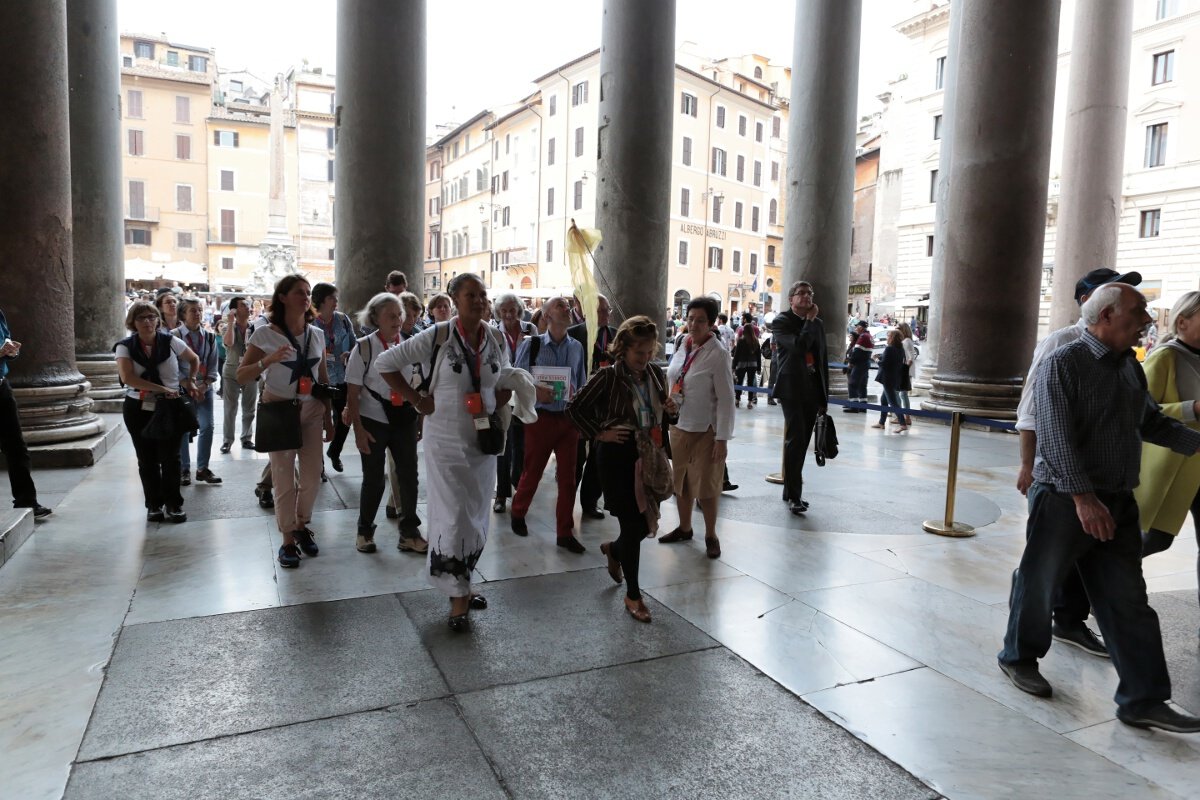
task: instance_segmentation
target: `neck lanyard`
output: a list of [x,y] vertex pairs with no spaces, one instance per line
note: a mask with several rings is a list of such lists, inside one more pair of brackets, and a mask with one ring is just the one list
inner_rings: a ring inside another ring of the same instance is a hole
[[[304,349],[301,351],[299,344],[285,323],[281,327],[290,345],[293,347],[303,364],[307,364],[307,359],[310,343],[310,337],[307,324],[305,325],[305,329],[302,334],[304,341]],[[311,376],[311,368],[310,371],[310,378]]]
[[685,360],[678,377],[676,381],[678,385],[682,386],[684,380],[699,352],[708,341],[701,345],[693,352],[692,347],[693,340],[689,334],[685,343],[686,348],[685,355]]
[[199,345],[192,348],[199,358],[202,368],[207,360],[207,354],[205,351],[207,340],[202,329],[195,331],[185,328],[186,332],[185,337],[189,346],[192,346],[192,338],[193,334],[199,335]]
[[[484,342],[481,335],[479,338],[478,347],[471,345],[467,340],[467,335],[460,319],[456,319],[456,332],[460,342],[463,346],[465,351],[464,355],[473,355],[475,359],[475,368],[473,376],[477,386],[481,383],[481,372],[482,352],[484,348]],[[481,330],[477,329],[477,335],[482,334]]]
[[328,353],[333,353],[336,343],[336,314],[331,318],[328,330],[323,320],[318,316],[314,320],[324,333],[327,345],[326,349]]
[[396,336],[394,341],[390,342],[384,338],[382,334],[377,332],[377,336],[383,345],[385,351],[393,344],[398,344],[400,340],[399,334]]
[[[640,409],[646,413],[638,415],[639,427],[653,427],[653,408],[650,397],[650,391],[647,377],[643,376],[642,381],[633,383],[633,386],[639,397],[640,401]],[[648,424],[644,426],[641,425],[643,419],[647,420]]]
[[522,337],[522,333],[519,328],[516,335],[509,335],[507,328],[504,328],[504,333],[510,349],[510,358],[515,359],[518,342]]

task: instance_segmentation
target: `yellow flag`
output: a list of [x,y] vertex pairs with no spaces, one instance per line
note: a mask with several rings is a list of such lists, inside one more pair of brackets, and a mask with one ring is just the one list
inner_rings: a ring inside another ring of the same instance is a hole
[[589,375],[591,371],[590,363],[598,333],[598,289],[590,263],[591,255],[602,239],[601,232],[596,229],[578,229],[573,220],[568,233],[566,249],[575,295],[579,300],[586,324],[587,342],[585,352],[585,370]]

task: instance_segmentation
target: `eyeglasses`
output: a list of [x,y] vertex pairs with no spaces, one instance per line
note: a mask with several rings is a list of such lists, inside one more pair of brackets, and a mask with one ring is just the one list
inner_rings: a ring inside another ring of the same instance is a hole
[[160,317],[156,315],[142,315],[135,318],[134,322],[142,322],[157,321]]
[[802,289],[794,292],[792,296],[810,296],[814,293],[810,290],[806,290]]

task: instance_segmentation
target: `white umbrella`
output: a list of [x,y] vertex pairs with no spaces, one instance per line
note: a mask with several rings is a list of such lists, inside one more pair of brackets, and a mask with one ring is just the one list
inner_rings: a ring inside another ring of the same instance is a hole
[[155,280],[159,275],[161,269],[161,265],[141,258],[136,258],[125,261],[125,280],[142,281]]
[[1147,307],[1151,309],[1157,309],[1170,310],[1178,300],[1180,296],[1175,296],[1169,299],[1164,297],[1160,297],[1150,301],[1147,303]]
[[187,260],[182,260],[169,263],[164,266],[163,273],[164,278],[175,281],[181,284],[208,284],[207,270],[205,265]]

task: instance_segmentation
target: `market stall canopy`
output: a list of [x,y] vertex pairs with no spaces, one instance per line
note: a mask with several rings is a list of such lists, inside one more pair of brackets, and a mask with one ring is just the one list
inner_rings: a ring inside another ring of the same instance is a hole
[[146,281],[155,280],[159,275],[162,268],[162,265],[140,258],[126,260],[124,276],[125,280],[142,281]]
[[167,280],[175,281],[181,284],[208,284],[208,275],[206,265],[186,260],[171,262],[162,266],[162,277]]

